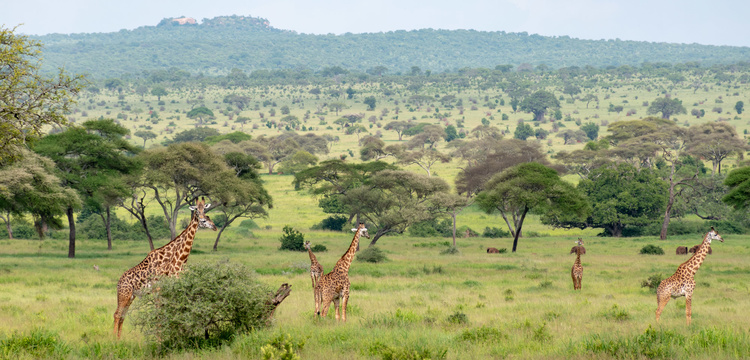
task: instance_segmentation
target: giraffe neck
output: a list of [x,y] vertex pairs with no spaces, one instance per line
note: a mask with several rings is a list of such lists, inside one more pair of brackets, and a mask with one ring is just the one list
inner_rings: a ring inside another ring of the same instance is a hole
[[707,234],[703,241],[692,257],[687,261],[684,264],[692,275],[694,275],[700,267],[705,259],[709,249],[710,245],[710,241],[708,241],[708,236]]
[[581,253],[582,252],[578,251],[576,253],[577,256],[575,261],[575,265],[581,265]]
[[173,240],[175,246],[174,251],[175,264],[177,269],[181,269],[184,264],[187,260],[192,248],[199,223],[198,216],[193,216],[192,220],[183,232]]
[[307,247],[308,252],[310,259],[312,263],[317,263],[317,260],[310,247]]
[[357,229],[351,244],[349,248],[343,256],[337,262],[335,266],[335,270],[340,270],[346,273],[348,273],[349,268],[352,262],[358,245],[360,234],[360,229]]

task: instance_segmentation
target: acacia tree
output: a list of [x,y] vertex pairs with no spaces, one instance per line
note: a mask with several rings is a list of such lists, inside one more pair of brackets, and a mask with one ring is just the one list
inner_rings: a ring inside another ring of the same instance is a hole
[[176,222],[180,211],[201,196],[207,196],[211,198],[212,194],[220,188],[222,179],[226,179],[225,172],[235,176],[235,171],[227,166],[223,158],[212,151],[204,143],[184,143],[172,144],[165,148],[151,149],[141,152],[138,157],[143,165],[143,171],[139,179],[140,185],[153,191],[154,200],[159,204],[169,225],[171,238],[175,238],[177,234]]
[[690,127],[688,131],[688,138],[687,151],[696,156],[711,160],[712,164],[712,174],[721,173],[721,162],[728,157],[735,153],[741,153],[749,147],[744,140],[740,139],[733,125],[723,122],[710,122],[696,126]]
[[22,149],[17,155],[17,161],[11,165],[0,168],[0,217],[5,223],[9,238],[13,238],[11,223],[11,216],[21,216],[26,213],[30,214],[36,219],[37,229],[41,237],[44,233],[44,225],[55,217],[63,215],[67,207],[71,205],[77,207],[80,203],[79,197],[75,190],[61,186],[60,179],[54,175],[56,165],[51,160],[27,150]]
[[738,210],[743,210],[750,207],[750,166],[746,166],[734,170],[730,172],[724,182],[724,184],[729,188],[729,192],[722,198],[722,201]]
[[[71,127],[60,133],[48,135],[35,144],[34,151],[50,158],[55,162],[58,176],[61,180],[63,186],[75,189],[86,202],[91,201],[100,188],[109,182],[112,177],[134,171],[136,165],[131,155],[137,153],[138,149],[122,137],[130,132],[110,119],[86,121],[82,127]],[[76,234],[74,214],[75,208],[72,204],[66,208],[69,230],[69,250],[68,257],[74,258]]]
[[435,201],[435,196],[440,193],[446,193],[450,188],[444,180],[403,170],[383,170],[374,174],[361,186],[352,189],[340,198],[341,203],[350,213],[350,220],[354,214],[358,214],[368,222],[375,232],[369,246],[373,246],[384,235],[391,233],[401,234],[412,224],[432,219],[442,212],[442,207],[445,203]]
[[686,108],[682,105],[682,101],[677,99],[668,98],[658,98],[653,101],[649,106],[647,110],[647,114],[656,114],[661,113],[663,119],[669,119],[673,115],[678,114],[682,114],[686,113]]
[[402,137],[405,131],[412,127],[414,125],[404,121],[392,121],[385,125],[384,128],[386,130],[392,130],[396,132],[398,136],[399,141],[402,141]]
[[490,214],[496,211],[500,213],[514,238],[512,251],[516,252],[518,242],[526,215],[530,212],[555,217],[563,213],[584,218],[590,213],[590,208],[585,198],[570,184],[562,180],[555,170],[535,162],[530,162],[514,166],[492,177],[487,183],[484,190],[477,195],[476,202],[479,208]]
[[256,218],[267,217],[268,214],[266,208],[272,208],[272,201],[271,197],[262,185],[257,173],[253,174],[245,173],[242,179],[235,176],[230,172],[222,172],[216,175],[222,178],[217,180],[218,185],[212,192],[211,200],[218,203],[214,210],[219,212],[224,216],[224,221],[218,232],[212,250],[217,251],[220,238],[224,230],[239,218]]
[[668,184],[659,178],[655,172],[648,168],[638,169],[627,163],[604,165],[592,171],[589,178],[581,180],[577,187],[588,199],[593,209],[590,217],[583,222],[565,220],[561,217],[552,222],[553,225],[563,227],[585,227],[604,228],[610,236],[620,237],[624,228],[628,226],[644,226],[652,223],[664,213],[668,195]]
[[540,90],[524,98],[521,102],[519,108],[522,111],[529,112],[534,115],[535,120],[539,121],[543,120],[544,115],[549,108],[559,108],[560,106],[559,100],[550,92],[544,90]]
[[17,28],[7,29],[0,26],[0,164],[9,164],[29,140],[40,136],[44,127],[49,125],[60,126],[66,123],[65,114],[69,112],[76,96],[82,90],[83,76],[70,77],[61,69],[56,77],[48,78],[40,75],[42,43],[14,33]]

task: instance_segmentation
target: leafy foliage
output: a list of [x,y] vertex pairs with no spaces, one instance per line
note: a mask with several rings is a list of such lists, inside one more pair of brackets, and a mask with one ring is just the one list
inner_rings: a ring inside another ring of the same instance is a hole
[[647,245],[642,248],[641,249],[639,253],[641,254],[652,255],[664,255],[664,250],[660,247],[654,245],[648,244],[650,245]]
[[166,350],[197,348],[221,346],[239,335],[267,325],[269,290],[266,286],[258,282],[251,271],[242,265],[224,261],[213,263],[201,263],[190,265],[177,277],[166,277],[159,280],[151,287],[145,288],[141,299],[135,303],[134,322],[151,341],[159,342]]
[[280,250],[299,251],[306,251],[304,244],[304,236],[302,233],[288,225],[285,225],[283,229],[284,233],[279,240],[281,244]]
[[388,260],[385,254],[379,247],[375,246],[371,246],[361,251],[357,254],[356,259],[358,261],[373,263],[378,263]]

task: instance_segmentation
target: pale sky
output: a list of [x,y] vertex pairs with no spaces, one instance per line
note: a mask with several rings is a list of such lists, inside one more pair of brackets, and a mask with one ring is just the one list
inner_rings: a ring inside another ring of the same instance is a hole
[[55,33],[115,32],[124,29],[131,30],[141,26],[154,26],[164,18],[187,16],[198,20],[227,15],[241,15],[266,18],[274,28],[312,34],[367,33],[430,28],[437,29],[471,29],[483,31],[525,32],[549,36],[567,36],[583,39],[615,39],[640,41],[718,45],[750,46],[750,0],[468,0],[455,1],[441,0],[331,0],[327,1],[311,0],[125,0],[0,0],[0,24],[7,29],[23,23],[16,31],[21,34],[40,35]]

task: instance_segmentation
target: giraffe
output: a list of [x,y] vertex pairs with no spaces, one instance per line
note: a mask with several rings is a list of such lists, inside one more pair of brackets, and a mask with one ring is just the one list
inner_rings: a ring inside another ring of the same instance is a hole
[[354,255],[359,244],[359,240],[360,236],[364,236],[369,239],[369,234],[363,223],[360,223],[356,229],[352,229],[355,233],[353,239],[349,248],[337,262],[332,271],[327,274],[323,275],[317,283],[314,290],[315,300],[315,311],[318,316],[326,317],[329,309],[332,300],[336,311],[335,316],[337,322],[340,318],[344,323],[346,320],[346,310],[349,296],[350,282],[348,275],[349,268],[354,258]]
[[686,296],[686,322],[689,327],[692,313],[691,308],[691,303],[695,282],[694,277],[697,271],[704,261],[710,247],[712,240],[724,241],[722,237],[711,227],[710,231],[706,234],[702,242],[690,259],[678,266],[677,271],[671,276],[660,283],[657,289],[657,302],[656,319],[659,323],[661,313],[668,302],[670,297],[676,298],[682,296]]
[[322,265],[318,262],[315,256],[311,250],[310,244],[309,240],[304,243],[304,246],[307,250],[311,261],[310,272],[313,290],[315,286],[324,272]]
[[120,277],[117,287],[117,295],[118,305],[114,315],[114,332],[118,339],[120,338],[122,326],[129,307],[140,289],[145,286],[149,286],[150,282],[161,276],[176,276],[181,270],[186,262],[192,248],[195,235],[198,228],[207,228],[217,231],[216,226],[205,213],[205,209],[209,208],[210,204],[206,204],[203,197],[195,205],[188,207],[194,212],[191,221],[183,232],[165,245],[150,252],[142,262],[127,271]]
[[571,252],[575,251],[577,257],[571,270],[571,274],[573,282],[574,290],[580,290],[581,288],[583,269],[580,258],[582,254],[585,254],[585,250],[583,247],[583,241],[580,237],[576,243],[578,245],[574,247]]

